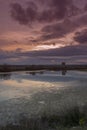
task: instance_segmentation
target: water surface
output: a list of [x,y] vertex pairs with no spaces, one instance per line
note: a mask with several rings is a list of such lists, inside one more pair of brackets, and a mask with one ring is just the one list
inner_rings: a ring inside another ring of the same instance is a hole
[[66,73],[67,72],[55,71],[38,71],[36,72],[20,72],[4,73],[0,73],[0,124],[4,124],[12,122],[14,123],[18,121],[19,117],[23,115],[30,117],[31,116],[38,116],[45,111],[49,113],[57,112],[62,110],[64,108],[70,107],[77,104],[82,106],[87,103],[87,72],[79,71],[69,71]]

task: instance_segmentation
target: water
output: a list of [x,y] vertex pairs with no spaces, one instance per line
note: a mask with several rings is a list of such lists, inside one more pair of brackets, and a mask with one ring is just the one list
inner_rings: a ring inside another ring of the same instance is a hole
[[20,72],[4,73],[0,73],[0,124],[4,125],[8,123],[15,123],[18,121],[19,117],[24,115],[25,116],[29,117],[34,116],[38,116],[45,111],[45,112],[52,113],[61,111],[64,108],[71,107],[77,104],[81,106],[82,106],[87,103],[87,72],[79,71],[74,71],[62,72],[61,74],[61,71],[57,72],[51,71],[43,71],[37,72],[39,71],[35,72]]

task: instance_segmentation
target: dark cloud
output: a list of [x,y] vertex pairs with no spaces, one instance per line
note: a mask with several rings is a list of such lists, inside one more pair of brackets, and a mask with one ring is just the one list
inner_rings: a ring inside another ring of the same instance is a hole
[[65,20],[59,23],[48,25],[42,28],[42,30],[41,30],[43,33],[40,38],[41,41],[46,41],[47,40],[59,38],[63,37],[67,34],[72,32],[79,26],[73,21],[74,22],[70,21],[72,20],[66,19]]
[[38,16],[37,11],[37,7],[35,3],[33,2],[29,2],[27,3],[28,7],[26,9],[21,6],[21,4],[17,3],[12,3],[11,6],[11,15],[13,19],[17,21],[21,24],[27,25],[32,23],[34,20],[34,23],[37,19],[37,14]]
[[12,56],[7,53],[7,52],[0,49],[0,60],[4,59],[4,60]]
[[59,0],[51,0],[47,3],[49,3],[48,6],[48,8],[43,11],[40,16],[39,20],[43,22],[43,21],[48,22],[56,20],[59,20],[64,18],[68,11],[68,8],[72,2],[71,0],[71,2],[68,0],[61,0],[63,1]]
[[38,9],[35,3],[33,2],[28,2],[28,6],[25,11],[25,13],[29,23],[33,23],[32,22],[37,20],[38,14],[37,9],[38,11]]
[[45,50],[41,51],[43,50],[39,51],[38,51],[24,52],[26,53],[22,52],[24,53],[18,53],[18,56],[31,56],[35,57],[42,56],[50,56],[48,57],[53,56],[70,56],[83,55],[87,55],[87,45],[82,46],[84,45],[77,45],[75,46],[68,46],[60,48],[53,49],[47,50]]
[[87,44],[87,29],[84,30],[80,31],[82,32],[76,32],[74,39],[76,41],[80,43],[81,44]]
[[45,41],[53,39],[56,39],[64,37],[70,33],[75,33],[73,32],[80,28],[85,27],[86,29],[87,23],[87,14],[83,14],[85,15],[82,15],[78,17],[74,18],[76,19],[67,18],[63,20],[60,22],[55,23],[48,25],[44,26],[41,30],[42,33],[39,39],[39,41]]
[[21,54],[22,50],[21,48],[18,48],[14,51],[9,51],[11,52],[0,49],[0,60],[6,61],[4,60],[9,59],[16,58],[14,59],[19,58],[20,60],[21,56],[22,55],[18,55]]
[[[27,25],[37,21],[40,22],[51,22],[57,20],[63,19],[70,11],[71,13],[72,7],[72,1],[68,0],[48,0],[48,1],[46,0],[42,1],[44,0],[40,0],[43,2],[41,2],[38,0],[34,1],[36,2],[31,1],[33,2],[29,2],[28,1],[27,8],[22,7],[21,4],[17,3],[12,3],[11,6],[11,16],[17,21],[21,24]],[[44,4],[45,2],[45,6]]]
[[73,56],[79,56],[83,55],[86,56],[87,54],[87,45],[75,45],[77,46],[73,45],[75,46],[68,46],[60,48],[53,49],[40,51],[41,50],[36,51],[22,52],[22,50],[20,48],[12,52],[8,52],[0,50],[0,59],[4,59],[3,60],[7,59],[16,58],[14,59],[19,58],[21,60],[24,56],[26,58],[33,57],[31,58],[40,57],[50,57],[48,58],[53,57],[58,57],[62,56],[66,57]]
[[13,19],[17,21],[21,24],[28,24],[28,18],[26,16],[25,10],[24,9],[20,4],[16,3],[12,4],[11,3],[11,8],[12,6],[11,10],[11,14],[12,18],[15,18]]
[[[56,59],[56,63],[61,60],[62,61],[60,62],[65,61],[68,63],[74,63],[79,61],[77,60],[79,59],[80,61],[79,62],[82,63],[87,63],[87,45],[79,45],[75,46],[68,46],[60,48],[53,49],[49,50],[37,51],[22,52],[21,49],[17,49],[16,51],[12,52],[7,52],[0,50],[0,61],[3,61],[1,62],[0,63],[5,63],[9,64],[7,63],[14,64],[39,64],[37,63],[42,64],[48,64],[53,63],[49,60],[52,60],[53,57],[53,60]],[[85,61],[84,59],[85,57]],[[15,61],[16,59],[16,63]]]
[[86,2],[84,9],[84,11],[87,11],[87,4]]
[[57,19],[62,18],[66,15],[68,6],[72,3],[72,0],[71,1],[70,3],[70,0],[62,0],[64,1],[60,0],[53,0],[51,6],[53,9],[54,7],[54,10],[56,18],[59,18]]

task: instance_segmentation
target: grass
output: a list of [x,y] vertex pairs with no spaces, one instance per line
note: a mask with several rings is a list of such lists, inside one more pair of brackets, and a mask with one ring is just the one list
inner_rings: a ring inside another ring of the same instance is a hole
[[40,117],[30,118],[24,117],[20,117],[20,119],[18,123],[19,124],[9,124],[3,127],[0,127],[0,130],[74,130],[72,129],[77,130],[87,130],[87,117],[85,113],[83,112],[85,111],[80,111],[79,107],[77,106],[76,106],[72,108],[67,110],[68,111],[58,114],[47,114],[45,111]]

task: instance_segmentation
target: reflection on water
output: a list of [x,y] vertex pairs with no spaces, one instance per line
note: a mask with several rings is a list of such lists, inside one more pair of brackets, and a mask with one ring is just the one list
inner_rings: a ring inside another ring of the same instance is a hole
[[43,111],[46,111],[50,113],[60,111],[62,107],[66,108],[64,106],[69,107],[76,104],[81,105],[85,105],[83,104],[87,103],[87,72],[75,71],[68,71],[66,74],[66,71],[62,71],[62,73],[61,75],[61,71],[51,71],[53,72],[47,71],[38,71],[34,72],[20,72],[6,73],[0,74],[0,123],[2,124],[17,121],[18,118],[20,114],[24,114],[28,116],[40,115]]
[[[6,73],[1,73],[0,75],[0,79],[7,80],[11,79],[12,73],[10,72]],[[46,72],[44,71],[32,71],[28,72],[24,72],[27,74],[33,75],[33,76],[38,74],[41,75],[42,75]],[[66,75],[67,71],[68,70],[64,70],[60,71],[57,71],[57,74],[61,72],[61,75]],[[56,72],[55,70],[54,72]],[[19,71],[19,73],[20,73],[20,72]]]
[[0,79],[9,80],[11,77],[11,73],[4,73],[0,74]]
[[[44,71],[32,71],[31,72],[27,72],[25,73],[33,75],[40,74],[44,74]],[[68,70],[62,70],[61,73],[62,75],[66,75],[67,71]],[[57,72],[58,72],[58,71],[57,70]]]
[[40,74],[44,74],[44,71],[32,71],[31,72],[27,72],[25,73],[33,75]]
[[67,71],[68,70],[62,70],[62,75],[66,75]]

